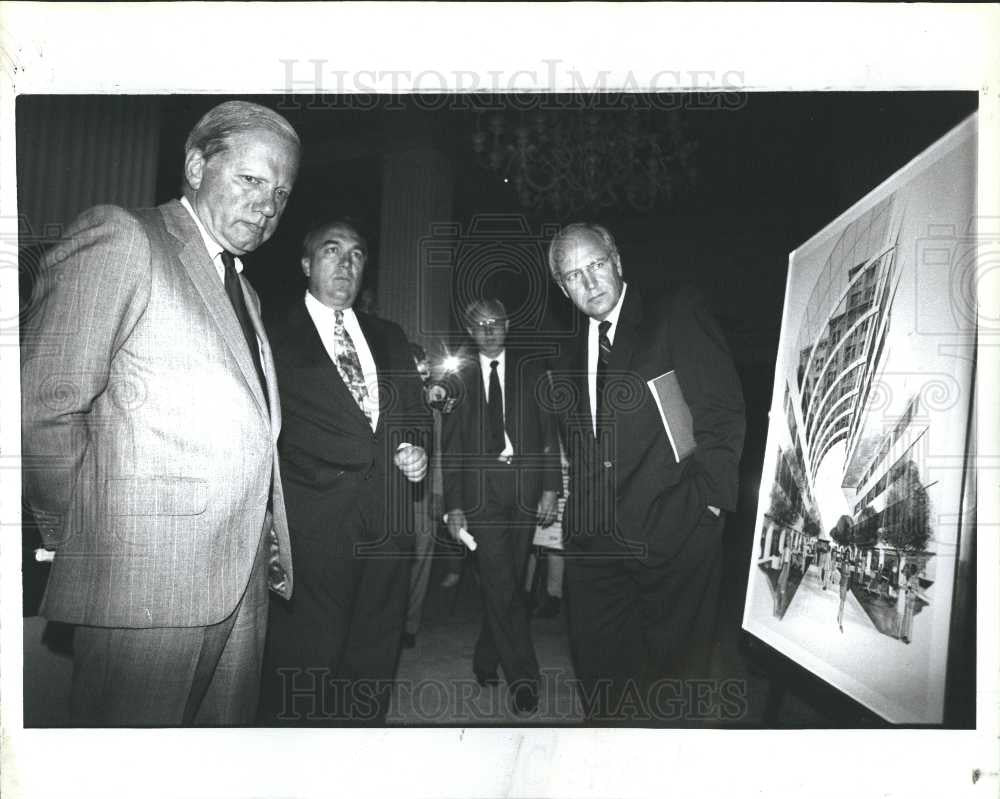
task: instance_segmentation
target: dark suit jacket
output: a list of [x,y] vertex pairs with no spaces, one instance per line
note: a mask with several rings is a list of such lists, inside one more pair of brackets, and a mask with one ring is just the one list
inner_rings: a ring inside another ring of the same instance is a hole
[[[675,552],[711,505],[727,510],[736,509],[738,470],[745,428],[744,408],[741,387],[722,333],[695,291],[687,288],[647,308],[634,285],[626,291],[612,348],[605,388],[607,419],[598,441],[592,433],[586,370],[588,325],[586,319],[575,341],[554,366],[550,402],[557,415],[570,466],[569,496],[564,514],[564,526],[570,545],[588,550],[599,539],[605,548],[614,531],[640,554],[667,556]],[[678,464],[674,457],[657,408],[646,381],[675,369],[685,398],[692,411],[697,450]]]
[[[505,405],[505,428],[514,448],[514,463],[518,476],[517,499],[522,511],[535,513],[542,490],[561,490],[561,473],[558,446],[551,416],[542,409],[547,390],[547,376],[542,359],[508,349],[505,356],[504,383]],[[485,418],[486,400],[479,358],[476,354],[465,366],[459,376],[459,400],[451,414],[444,416],[443,453],[444,498],[446,509],[462,509],[473,521],[485,502],[485,483],[496,470],[511,468],[497,464],[497,456],[486,454]]]
[[296,542],[345,547],[344,554],[358,541],[379,542],[379,547],[409,549],[413,544],[413,500],[415,488],[394,465],[393,457],[399,444],[406,442],[428,448],[432,419],[423,401],[422,385],[402,330],[396,324],[361,313],[356,313],[378,371],[380,406],[378,426],[374,433],[329,356],[302,299],[293,307],[286,320],[269,328],[276,364],[284,421],[279,445],[291,534]]
[[22,351],[23,444],[26,497],[38,514],[45,544],[56,551],[42,611],[47,618],[73,623],[119,627],[205,626],[225,619],[243,595],[253,568],[270,495],[281,563],[287,575],[283,593],[291,593],[291,565],[276,443],[281,422],[270,349],[260,321],[258,299],[248,282],[242,280],[245,303],[259,339],[269,398],[265,399],[243,332],[191,215],[176,200],[155,208],[132,211],[104,205],[86,211],[45,258],[37,306],[30,311]]

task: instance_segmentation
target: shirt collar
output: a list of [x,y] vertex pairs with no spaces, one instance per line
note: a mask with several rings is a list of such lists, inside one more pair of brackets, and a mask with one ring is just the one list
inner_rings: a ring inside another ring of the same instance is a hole
[[[311,293],[307,290],[305,293],[305,301],[307,308],[314,312],[323,315],[327,315],[332,318],[335,316],[336,310],[324,304]],[[356,320],[356,315],[352,308],[343,309],[345,322]]]
[[479,355],[480,366],[484,373],[488,374],[491,368],[491,362],[495,360],[498,362],[498,369],[503,368],[505,364],[505,348],[496,357],[489,357],[480,352]]
[[617,302],[605,320],[590,319],[590,326],[591,330],[597,329],[602,321],[606,321],[610,322],[610,326],[608,330],[608,338],[613,341],[613,340],[621,310],[627,289],[627,283],[623,283],[622,291]]
[[[214,260],[224,251],[224,247],[214,240],[204,226],[187,197],[182,197],[180,203],[188,212],[194,221],[210,256]],[[234,256],[236,272],[238,273],[242,272],[243,266],[241,258]]]

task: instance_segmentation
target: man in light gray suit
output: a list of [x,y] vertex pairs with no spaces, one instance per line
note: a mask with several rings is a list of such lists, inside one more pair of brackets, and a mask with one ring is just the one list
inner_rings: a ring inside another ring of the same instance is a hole
[[37,307],[29,309],[22,346],[22,436],[26,499],[39,524],[45,545],[56,552],[41,612],[47,619],[75,624],[71,717],[74,724],[112,726],[251,723],[256,709],[267,614],[267,587],[289,597],[293,580],[276,445],[281,422],[274,367],[255,292],[240,275],[239,257],[256,249],[273,234],[287,202],[299,165],[299,138],[285,118],[262,106],[239,101],[217,105],[196,124],[185,145],[184,198],[152,209],[132,210],[102,205],[83,213],[46,257],[39,279]]

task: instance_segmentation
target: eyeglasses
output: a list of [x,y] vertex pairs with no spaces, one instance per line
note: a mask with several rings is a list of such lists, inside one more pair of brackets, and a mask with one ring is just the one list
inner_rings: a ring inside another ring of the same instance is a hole
[[608,265],[610,259],[604,258],[593,261],[578,269],[562,274],[559,281],[566,286],[575,286],[581,283],[585,273],[590,276],[594,276]]
[[502,320],[492,319],[472,322],[471,326],[484,332],[490,332],[503,329],[506,323]]

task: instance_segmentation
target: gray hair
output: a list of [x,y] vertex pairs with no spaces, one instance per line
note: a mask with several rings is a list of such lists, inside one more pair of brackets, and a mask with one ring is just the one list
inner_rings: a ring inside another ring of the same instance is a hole
[[240,100],[223,102],[209,110],[197,123],[188,135],[185,144],[185,155],[195,149],[201,150],[205,160],[226,149],[232,136],[245,132],[267,130],[285,138],[297,148],[301,148],[301,143],[298,135],[292,125],[283,116],[272,110],[258,104]]
[[570,241],[580,233],[589,233],[599,238],[605,246],[609,254],[615,261],[620,262],[620,256],[614,238],[608,229],[599,224],[582,222],[577,222],[566,225],[553,237],[548,250],[548,260],[550,273],[554,281],[560,282],[559,266],[563,260]]

